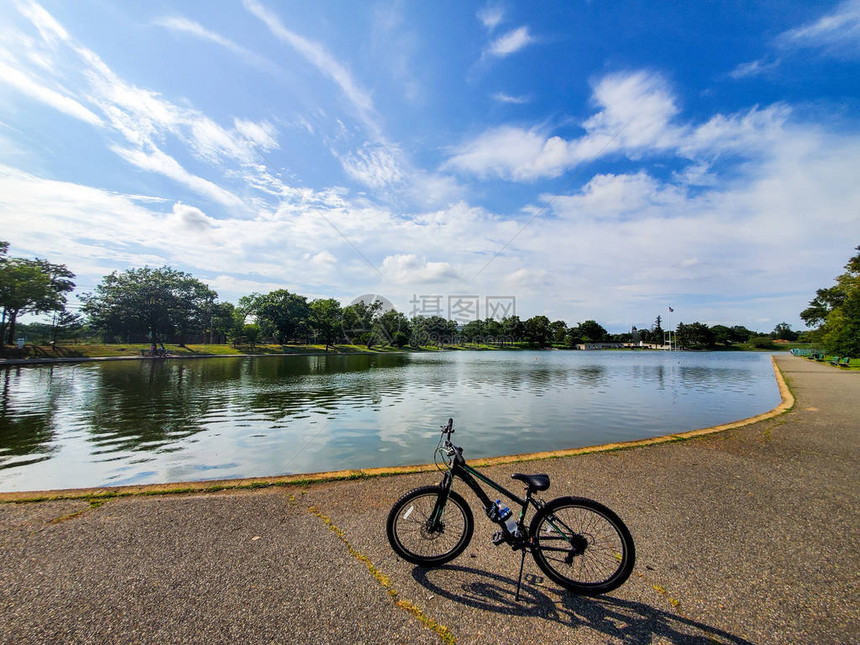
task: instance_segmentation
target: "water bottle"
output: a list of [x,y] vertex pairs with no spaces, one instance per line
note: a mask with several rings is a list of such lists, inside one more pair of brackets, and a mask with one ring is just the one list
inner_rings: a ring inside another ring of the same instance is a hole
[[506,520],[511,516],[512,512],[507,506],[502,503],[500,499],[497,499],[495,503],[497,520],[496,521],[502,522]]
[[507,532],[512,536],[517,536],[518,532],[518,526],[516,520],[512,517],[512,512],[506,505],[502,504],[501,500],[497,500],[496,503],[499,521],[504,522]]

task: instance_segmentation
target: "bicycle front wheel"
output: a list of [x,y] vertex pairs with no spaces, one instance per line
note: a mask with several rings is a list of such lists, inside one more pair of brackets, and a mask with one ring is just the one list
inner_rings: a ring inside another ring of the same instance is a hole
[[553,500],[544,506],[535,516],[530,527],[533,540],[533,556],[540,569],[553,581],[579,594],[594,595],[605,593],[615,589],[625,582],[633,570],[635,559],[635,549],[631,534],[619,517],[611,510],[599,503],[584,498],[564,497]]
[[462,553],[470,542],[474,528],[474,519],[468,504],[457,492],[450,491],[439,522],[432,522],[433,513],[443,489],[438,486],[427,486],[412,490],[395,503],[388,516],[386,527],[388,539],[395,552],[406,561],[426,567],[440,566],[452,560]]

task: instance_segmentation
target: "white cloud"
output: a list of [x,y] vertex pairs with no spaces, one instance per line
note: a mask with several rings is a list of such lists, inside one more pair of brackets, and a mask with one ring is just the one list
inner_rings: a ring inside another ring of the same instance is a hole
[[340,157],[343,168],[354,179],[372,188],[382,188],[392,184],[397,184],[405,178],[396,157],[396,149],[390,146],[365,144],[365,146],[354,152],[346,154]]
[[173,219],[178,228],[183,228],[196,233],[204,233],[216,227],[216,221],[206,215],[203,211],[196,207],[177,202],[173,207],[172,213]]
[[207,180],[189,172],[184,168],[173,158],[156,148],[148,152],[140,149],[131,149],[112,146],[113,151],[127,162],[141,169],[157,173],[170,178],[228,207],[235,207],[242,206],[242,201],[230,192]]
[[560,175],[571,163],[571,153],[567,142],[559,137],[549,137],[538,129],[526,130],[512,126],[503,126],[485,132],[457,149],[455,155],[443,165],[443,169],[455,169],[468,172],[483,178],[494,175],[520,181],[528,181],[543,177],[554,177]]
[[759,76],[777,68],[781,63],[780,59],[771,60],[766,57],[761,59],[740,64],[733,70],[729,74],[730,77],[737,80]]
[[487,30],[492,31],[501,23],[504,17],[504,11],[501,7],[488,5],[477,12],[477,17]]
[[536,40],[529,34],[528,26],[522,26],[507,33],[492,41],[486,49],[485,54],[497,57],[506,57],[521,50]]
[[331,253],[325,250],[318,253],[306,253],[304,256],[305,261],[307,262],[315,268],[328,272],[335,268],[337,264],[337,258]]
[[407,283],[411,284],[434,283],[442,281],[449,281],[458,277],[457,273],[448,262],[430,262],[413,254],[399,254],[385,257],[382,263],[381,269],[384,275],[390,280],[397,283]]
[[527,129],[514,126],[503,126],[488,130],[458,147],[442,168],[460,170],[482,178],[499,177],[515,181],[534,181],[541,178],[557,176],[595,157],[621,153],[633,160],[644,156],[671,155],[702,161],[728,154],[743,155],[759,154],[774,142],[791,112],[787,106],[778,104],[764,108],[755,107],[736,114],[718,114],[698,125],[679,123],[677,102],[667,83],[660,75],[641,71],[623,74],[611,74],[599,80],[594,86],[593,101],[599,110],[581,123],[585,132],[580,138],[566,139],[553,135],[542,127]]
[[215,32],[204,27],[195,21],[179,16],[170,16],[156,20],[155,24],[172,31],[189,34],[199,39],[209,41],[217,44],[236,54],[251,66],[261,70],[273,73],[281,72],[274,63],[250,50]]
[[581,158],[587,158],[596,152],[599,146],[604,145],[604,136],[617,136],[614,146],[628,149],[645,147],[664,148],[674,144],[680,133],[670,123],[679,112],[674,95],[662,75],[645,71],[632,72],[610,74],[600,79],[593,88],[593,102],[602,109],[584,122],[583,126],[589,135],[579,142]]
[[103,124],[101,119],[94,113],[79,102],[66,95],[40,84],[20,71],[0,61],[0,82],[4,82],[33,99],[50,106],[67,115],[99,127]]
[[372,126],[375,131],[376,127],[369,115],[373,109],[373,104],[369,94],[356,83],[349,71],[328,52],[323,46],[304,37],[286,28],[277,16],[271,12],[256,0],[244,0],[245,8],[262,21],[277,38],[294,48],[299,54],[338,85],[364,118],[367,124]]
[[493,95],[493,99],[498,102],[502,103],[513,104],[525,104],[530,102],[531,98],[528,96],[516,96],[507,94],[503,92],[498,92]]
[[68,41],[70,38],[68,32],[43,8],[34,2],[30,1],[28,2],[22,2],[18,4],[19,11],[30,20],[38,30],[43,39],[49,43],[55,43],[58,41]]
[[791,48],[809,48],[820,49],[833,57],[852,59],[860,56],[860,0],[845,0],[836,6],[834,10],[815,21],[783,33],[777,39],[777,44]]
[[[554,199],[552,206],[554,212],[564,217],[578,219],[622,220],[634,216],[640,217],[646,214],[651,216],[658,215],[666,216],[670,209],[684,203],[685,197],[679,189],[670,185],[664,185],[643,171],[630,175],[598,174],[575,196],[559,196]],[[545,196],[548,202],[551,196]]]
[[[247,185],[259,189],[263,194],[279,195],[284,192],[283,184],[268,173],[258,158],[255,149],[270,150],[278,148],[277,131],[268,120],[255,121],[234,116],[232,128],[222,126],[198,110],[171,102],[156,92],[131,85],[115,74],[95,52],[75,42],[57,21],[38,5],[28,3],[20,6],[21,13],[33,23],[44,41],[41,45],[36,39],[21,40],[18,47],[28,59],[51,63],[47,67],[39,62],[38,70],[12,69],[0,60],[0,77],[35,99],[80,120],[104,127],[111,142],[108,147],[123,159],[139,168],[158,173],[226,206],[234,208],[245,205],[232,191],[219,184],[241,176]],[[176,159],[162,151],[169,143],[168,138],[178,143],[207,165],[206,170],[219,174],[215,179],[198,176],[184,169]],[[186,19],[175,18],[162,21],[168,27],[189,32],[227,46],[230,42]],[[60,87],[60,79],[76,88],[74,92],[52,90],[38,74],[54,77],[50,84]],[[125,143],[116,142],[117,134]],[[237,172],[236,163],[243,169]]]

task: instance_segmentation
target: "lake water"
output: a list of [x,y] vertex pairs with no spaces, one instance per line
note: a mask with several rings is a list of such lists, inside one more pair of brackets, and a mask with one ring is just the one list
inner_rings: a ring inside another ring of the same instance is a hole
[[0,371],[0,491],[33,490],[261,476],[431,462],[439,426],[452,416],[467,458],[551,450],[650,437],[720,424],[766,412],[781,402],[769,355],[756,353],[502,351],[375,355],[147,360],[13,367]]

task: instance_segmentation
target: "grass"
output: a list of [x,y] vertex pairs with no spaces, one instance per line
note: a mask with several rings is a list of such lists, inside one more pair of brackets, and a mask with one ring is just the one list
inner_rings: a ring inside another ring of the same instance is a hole
[[[109,344],[84,343],[71,345],[27,345],[21,350],[7,346],[2,354],[7,358],[91,358],[114,357],[139,357],[144,353],[148,353],[150,348],[148,343],[125,344],[123,343]],[[248,346],[235,346],[227,344],[189,344],[183,347],[175,344],[166,344],[165,348],[173,356],[183,357],[204,356],[273,355],[296,354],[327,354],[324,344],[307,344],[287,345],[271,344]],[[369,349],[365,346],[340,344],[329,347],[328,353],[337,354],[374,354],[404,351],[391,347],[373,347]]]

